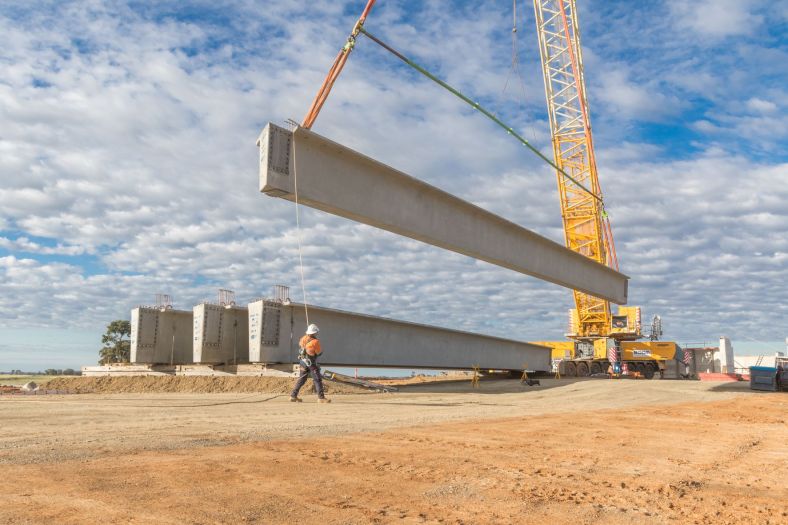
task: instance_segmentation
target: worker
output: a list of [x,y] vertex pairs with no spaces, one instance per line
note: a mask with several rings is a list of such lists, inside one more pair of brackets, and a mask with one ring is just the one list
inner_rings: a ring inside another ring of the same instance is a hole
[[299,376],[291,393],[290,398],[290,402],[300,402],[303,400],[298,397],[298,393],[305,383],[310,373],[311,373],[318,397],[318,403],[329,403],[330,399],[325,398],[320,369],[317,363],[318,356],[322,355],[322,351],[318,337],[319,329],[316,324],[310,324],[307,329],[304,336],[300,339],[299,346]]

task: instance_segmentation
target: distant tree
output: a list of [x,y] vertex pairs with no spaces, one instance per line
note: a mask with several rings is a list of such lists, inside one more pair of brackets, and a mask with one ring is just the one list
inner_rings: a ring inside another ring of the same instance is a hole
[[67,368],[62,371],[62,375],[71,376],[76,375],[76,371],[70,368]]
[[44,371],[45,375],[56,376],[54,375],[59,375],[58,372],[58,370],[49,368],[51,369],[47,369]]
[[100,351],[99,365],[114,363],[128,363],[130,360],[130,322],[123,320],[115,320],[107,325],[107,331],[102,337],[102,342],[103,346]]

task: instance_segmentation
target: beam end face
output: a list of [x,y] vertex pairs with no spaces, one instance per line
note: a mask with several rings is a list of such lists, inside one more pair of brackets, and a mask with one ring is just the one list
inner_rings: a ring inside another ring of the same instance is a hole
[[260,176],[260,191],[275,197],[281,197],[291,192],[284,189],[291,190],[294,166],[293,162],[292,153],[293,132],[269,122],[263,130],[257,142],[259,148]]

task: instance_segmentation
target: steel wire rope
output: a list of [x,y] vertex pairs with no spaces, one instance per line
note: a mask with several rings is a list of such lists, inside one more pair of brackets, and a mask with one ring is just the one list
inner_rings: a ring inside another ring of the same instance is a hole
[[[527,93],[520,66],[519,53],[519,49],[517,37],[517,0],[513,0],[512,5],[512,27],[511,31],[512,49],[512,57],[510,65],[501,95],[504,96],[509,85],[509,81],[513,72],[516,75],[520,89],[518,102],[521,110],[525,114],[527,101]],[[532,143],[537,140],[535,130],[531,122],[528,126]]]
[[509,83],[509,80],[513,71],[516,71],[517,54],[516,41],[517,24],[516,15],[516,0],[513,0],[513,23],[511,32],[512,34],[512,58],[505,82],[502,90],[502,94],[505,93]]
[[513,129],[488,110],[459,91],[400,53],[367,31],[363,27],[359,27],[359,32],[395,56],[420,73],[450,92],[487,117],[529,149],[544,161],[553,167],[577,185],[582,190],[586,192],[589,196],[603,204],[602,197],[593,192],[548,158]]

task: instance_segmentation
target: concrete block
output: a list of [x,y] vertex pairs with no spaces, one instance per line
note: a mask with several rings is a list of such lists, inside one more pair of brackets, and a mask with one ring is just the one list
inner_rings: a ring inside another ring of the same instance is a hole
[[193,362],[205,364],[236,364],[249,362],[248,331],[248,311],[246,307],[228,306],[222,306],[208,303],[204,303],[193,307]]
[[[260,151],[260,190],[270,196],[294,200],[294,177],[298,177],[299,202],[308,206],[526,274],[620,304],[626,303],[628,277],[548,239],[452,195],[303,128],[291,132],[269,123],[258,140]],[[490,172],[490,184],[495,184],[496,174]]]
[[192,312],[188,311],[147,307],[138,307],[131,311],[130,359],[132,363],[149,364],[186,364],[191,363],[193,358],[192,343]]
[[250,364],[228,365],[208,365],[196,364],[177,367],[175,374],[179,376],[213,376],[234,377],[238,376],[249,377],[292,377],[294,374],[292,364],[282,365],[270,365],[258,363]]
[[139,364],[127,364],[120,363],[111,365],[85,366],[81,367],[81,375],[86,377],[105,376],[115,377],[132,376],[168,376],[175,375],[177,366],[163,365]]

